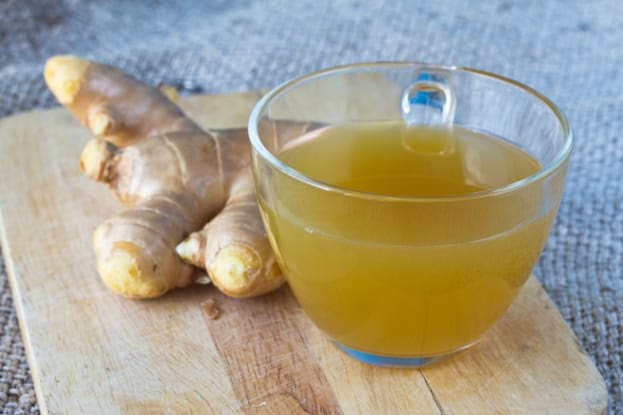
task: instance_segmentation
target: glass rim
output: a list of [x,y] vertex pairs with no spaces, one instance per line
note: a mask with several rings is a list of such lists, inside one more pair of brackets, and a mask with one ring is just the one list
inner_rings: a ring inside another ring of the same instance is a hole
[[[335,66],[308,73],[304,75],[285,82],[273,88],[256,103],[250,115],[247,129],[252,148],[267,162],[275,168],[294,179],[316,188],[330,192],[336,192],[346,196],[383,201],[402,201],[409,202],[420,201],[425,202],[466,200],[499,195],[517,190],[551,175],[559,169],[569,157],[573,149],[574,139],[572,130],[565,114],[547,97],[531,87],[510,78],[490,72],[474,68],[412,61],[376,61]],[[265,146],[261,139],[257,128],[260,115],[262,111],[270,101],[292,87],[313,80],[335,75],[360,71],[362,69],[369,69],[391,67],[410,67],[412,66],[423,66],[427,68],[437,68],[455,72],[462,71],[498,80],[516,87],[533,96],[547,105],[556,117],[562,128],[564,138],[564,142],[562,147],[551,161],[532,174],[519,180],[504,185],[475,192],[429,196],[402,196],[362,191],[334,185],[311,177],[284,163]]]

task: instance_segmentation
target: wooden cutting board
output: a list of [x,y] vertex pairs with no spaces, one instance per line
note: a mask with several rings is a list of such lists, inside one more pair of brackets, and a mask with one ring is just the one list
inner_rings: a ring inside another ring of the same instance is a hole
[[[601,376],[535,278],[531,278],[512,307],[478,345],[439,364],[422,369],[394,369],[369,366],[355,361],[336,348],[309,322],[287,287],[259,299],[243,300],[228,299],[211,286],[193,286],[150,301],[130,301],[109,292],[97,277],[91,243],[93,229],[119,207],[106,188],[80,175],[77,161],[89,133],[62,109],[19,114],[0,121],[0,208],[2,248],[42,414],[536,414],[603,414],[608,396]],[[242,127],[260,93],[248,92],[190,97],[181,103],[187,112],[201,124],[215,128]],[[216,300],[223,314],[216,320],[206,319],[201,304],[208,299]]]

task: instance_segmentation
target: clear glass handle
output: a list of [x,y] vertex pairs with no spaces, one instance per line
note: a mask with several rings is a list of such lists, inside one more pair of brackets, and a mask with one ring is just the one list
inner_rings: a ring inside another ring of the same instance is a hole
[[404,90],[401,101],[402,116],[406,123],[411,126],[424,124],[425,125],[446,127],[451,128],[453,124],[456,106],[456,101],[452,84],[450,74],[437,70],[433,71],[427,70],[422,70],[419,74],[417,80]]

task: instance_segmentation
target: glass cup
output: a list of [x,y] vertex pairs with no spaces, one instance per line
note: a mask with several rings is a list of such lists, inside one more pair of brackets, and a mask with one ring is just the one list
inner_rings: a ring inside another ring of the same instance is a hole
[[[526,281],[544,245],[560,201],[573,140],[571,130],[563,113],[545,96],[511,79],[474,69],[416,63],[390,62],[350,65],[316,72],[278,86],[262,98],[251,114],[249,125],[253,168],[259,205],[273,250],[296,298],[317,327],[345,351],[363,362],[393,366],[419,366],[473,345],[510,305]],[[303,135],[320,128],[400,119],[411,125],[421,124],[450,129],[458,127],[507,140],[535,158],[542,165],[537,172],[517,181],[494,188],[462,194],[419,197],[377,194],[340,187],[309,177],[280,160],[280,153]]]

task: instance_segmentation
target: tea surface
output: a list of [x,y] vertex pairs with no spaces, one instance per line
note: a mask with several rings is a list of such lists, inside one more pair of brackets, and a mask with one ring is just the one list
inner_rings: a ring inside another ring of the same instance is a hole
[[401,196],[430,196],[468,193],[501,186],[517,181],[534,173],[540,169],[540,163],[532,157],[515,146],[503,140],[456,127],[451,131],[442,129],[421,127],[407,128],[403,122],[380,122],[333,127],[314,132],[293,142],[279,155],[281,160],[308,176],[333,185],[367,192]]

